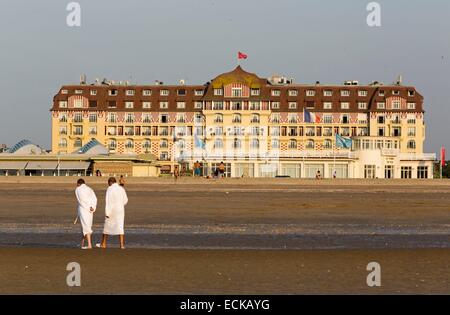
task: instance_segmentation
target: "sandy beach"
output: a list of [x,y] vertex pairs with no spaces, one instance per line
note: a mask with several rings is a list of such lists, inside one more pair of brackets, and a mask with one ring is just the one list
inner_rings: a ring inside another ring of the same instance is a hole
[[[79,227],[72,224],[76,214],[74,192],[76,178],[2,177],[0,181],[0,270],[1,293],[221,293],[230,294],[367,293],[449,293],[450,225],[450,183],[446,181],[383,181],[347,180],[239,179],[211,180],[183,178],[176,183],[171,179],[128,179],[126,187],[130,201],[126,211],[127,250],[121,251],[115,249],[84,251],[77,249],[80,236]],[[94,221],[94,240],[100,237],[104,211],[105,178],[87,178],[87,182],[98,193],[99,205]],[[68,288],[65,282],[66,266],[71,260],[81,263],[83,284],[80,288]],[[368,288],[366,284],[366,266],[373,260],[382,265],[382,288]]]

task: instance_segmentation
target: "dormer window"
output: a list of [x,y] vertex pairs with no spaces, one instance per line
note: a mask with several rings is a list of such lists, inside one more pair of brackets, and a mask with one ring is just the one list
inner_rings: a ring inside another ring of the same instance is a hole
[[223,94],[223,90],[221,89],[214,89],[214,95],[217,96],[222,96]]
[[258,89],[251,89],[251,96],[259,96],[260,94],[260,90]]
[[271,93],[272,96],[280,96],[281,94],[280,90],[272,90]]
[[118,90],[114,89],[110,90],[108,92],[109,97],[110,96],[117,96],[118,94]]
[[135,91],[133,90],[126,90],[126,95],[129,96],[134,96],[135,95]]
[[306,96],[310,97],[314,97],[316,93],[315,90],[307,90],[306,92]]
[[151,96],[152,92],[151,94],[152,91],[147,89],[145,90],[143,90],[142,93],[143,96]]
[[296,90],[289,90],[288,93],[288,95],[293,97],[298,96],[298,91]]
[[232,97],[242,97],[243,93],[242,92],[242,88],[232,88]]
[[161,90],[160,91],[160,96],[168,96],[169,94],[169,90],[165,89]]

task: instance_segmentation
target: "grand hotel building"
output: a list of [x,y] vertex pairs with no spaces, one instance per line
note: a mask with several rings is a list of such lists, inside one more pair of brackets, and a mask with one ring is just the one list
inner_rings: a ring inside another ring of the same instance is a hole
[[[397,84],[386,85],[376,82],[364,86],[355,81],[348,81],[341,85],[299,84],[278,75],[267,79],[245,71],[239,66],[232,71],[222,74],[203,85],[186,85],[181,80],[179,85],[165,85],[159,82],[153,85],[131,85],[127,83],[96,80],[94,84],[63,85],[54,99],[52,110],[52,152],[62,154],[75,152],[94,137],[115,154],[139,154],[150,153],[158,159],[162,172],[171,172],[176,165],[191,170],[196,160],[201,163],[204,175],[209,174],[223,161],[226,167],[226,175],[232,177],[265,177],[284,176],[307,178],[315,177],[318,171],[326,178],[432,178],[435,154],[423,154],[425,133],[423,97],[414,87]],[[352,148],[336,146],[336,134],[352,140]],[[310,114],[312,120],[305,121],[305,111]]]

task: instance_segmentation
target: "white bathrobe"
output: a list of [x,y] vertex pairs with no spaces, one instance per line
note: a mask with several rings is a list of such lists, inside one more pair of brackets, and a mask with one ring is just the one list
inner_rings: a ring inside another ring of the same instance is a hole
[[94,192],[91,188],[84,184],[83,184],[76,188],[75,193],[77,199],[78,205],[77,212],[78,210],[78,217],[81,224],[82,228],[83,235],[92,234],[93,213],[90,209],[91,207],[95,210],[97,206],[97,200],[96,196]]
[[124,226],[125,206],[128,201],[127,195],[124,188],[115,183],[108,187],[106,194],[105,207],[105,216],[109,217],[105,218],[104,231],[103,233],[109,235],[124,235]]

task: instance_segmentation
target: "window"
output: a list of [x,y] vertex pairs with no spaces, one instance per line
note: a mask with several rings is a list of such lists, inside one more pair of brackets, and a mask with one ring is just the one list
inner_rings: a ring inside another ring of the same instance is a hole
[[142,122],[145,123],[151,123],[151,116],[148,114],[143,114],[142,118]]
[[399,110],[401,107],[401,102],[399,101],[393,101],[392,106],[393,109],[395,110]]
[[168,114],[161,114],[159,118],[160,123],[168,123]]
[[392,93],[394,95],[398,95],[396,96],[400,95],[400,91],[396,90],[393,90]]
[[115,150],[117,146],[117,143],[115,139],[109,139],[108,142],[108,146],[109,150]]
[[151,107],[151,102],[143,102],[142,104],[142,108],[145,109],[150,109]]
[[214,94],[215,96],[219,96],[223,95],[223,90],[221,89],[214,89]]
[[81,99],[75,99],[74,102],[74,108],[82,108],[83,106],[83,100]]
[[97,94],[97,90],[90,90],[90,95],[92,96],[96,96]]
[[294,97],[298,95],[298,91],[296,90],[289,90],[288,93],[289,96],[293,96]]
[[326,139],[325,138],[324,143],[323,145],[325,149],[332,149],[332,141],[328,139]]
[[147,150],[151,149],[151,140],[149,139],[144,139],[143,144],[142,143],[143,148],[147,151]]
[[270,121],[273,123],[280,123],[280,114],[278,113],[272,113],[271,116]]
[[108,121],[114,123],[117,121],[117,115],[114,113],[109,113],[108,116]]
[[408,102],[407,105],[407,109],[412,110],[416,109],[416,103],[412,102]]
[[59,142],[58,146],[62,148],[66,148],[67,146],[67,140],[63,138],[59,140]]
[[187,92],[186,93],[186,89],[178,89],[177,91],[177,95],[180,96],[185,96]]
[[89,122],[92,123],[96,123],[97,121],[97,114],[93,113],[89,114]]
[[75,113],[74,116],[73,121],[77,123],[83,122],[83,117],[81,113]]
[[186,121],[186,115],[183,113],[177,113],[177,115],[176,122],[179,123],[185,123]]
[[297,102],[289,102],[289,109],[297,109]]
[[134,123],[134,117],[135,119],[134,114],[129,113],[125,115],[127,116],[126,117],[125,122],[128,123]]
[[341,109],[349,109],[350,105],[350,103],[346,102],[341,102]]
[[384,90],[380,90],[378,94],[380,95],[378,96],[385,96],[385,91]]
[[259,147],[259,140],[257,139],[252,139],[250,143],[250,147],[254,149],[258,149]]
[[402,166],[401,169],[401,178],[404,179],[411,179],[412,177],[412,167],[406,166]]
[[280,96],[281,94],[280,90],[272,90],[271,93],[272,96]]
[[369,179],[374,179],[376,176],[376,171],[375,173],[376,167],[375,165],[365,165],[364,168],[364,178]]
[[350,95],[350,91],[348,90],[341,90],[341,96],[344,97],[349,97]]
[[260,121],[260,115],[258,114],[252,114],[251,123],[259,123]]
[[97,101],[94,100],[90,100],[89,103],[89,108],[96,108],[97,106]]
[[358,96],[361,97],[367,97],[368,95],[368,91],[363,90],[359,90],[361,91],[358,91]]
[[416,128],[414,127],[408,127],[408,136],[411,137],[415,137],[416,135]]
[[242,88],[232,88],[232,97],[242,97],[243,93],[242,95]]
[[61,126],[59,129],[59,134],[62,135],[67,135],[67,126]]
[[274,109],[279,109],[280,107],[280,102],[271,102],[271,108]]
[[108,108],[116,108],[117,107],[116,102],[117,101],[108,101]]
[[109,97],[110,96],[117,96],[118,94],[118,90],[114,89],[110,90],[108,92]]
[[204,93],[203,90],[195,90],[194,95],[197,96],[203,96]]
[[234,114],[233,117],[233,123],[241,123],[241,115],[239,114]]
[[325,124],[329,124],[333,122],[332,117],[332,115],[323,115],[323,121]]
[[307,90],[306,92],[306,96],[311,97],[315,96],[316,93],[315,90]]
[[200,101],[196,101],[194,105],[195,108],[198,109],[202,109],[203,107],[203,103]]
[[417,178],[420,179],[428,179],[428,167],[424,166],[418,166],[417,171]]
[[184,109],[185,107],[185,102],[179,101],[177,103],[177,108],[180,109]]
[[309,149],[313,149],[315,148],[315,144],[314,140],[310,139],[308,141],[307,139],[306,148]]
[[128,109],[132,109],[134,106],[134,102],[128,101],[126,101],[125,104],[125,108]]
[[383,127],[379,127],[378,130],[378,136],[382,136],[381,137],[385,136],[385,128]]
[[145,96],[151,96],[152,95],[152,91],[147,89],[146,89],[142,91],[142,95]]
[[332,108],[332,102],[324,102],[323,105],[323,109],[331,110]]
[[331,97],[333,95],[333,91],[331,90],[324,90],[323,92],[323,96],[327,97]]
[[160,102],[160,108],[163,109],[168,109],[169,105],[168,107],[168,102]]
[[222,139],[215,139],[214,144],[214,148],[217,149],[222,149],[223,147],[223,143]]
[[408,118],[407,121],[408,124],[416,124],[416,122],[415,118]]
[[411,140],[407,142],[407,149],[416,149],[416,142],[413,140]]
[[61,94],[68,94],[68,90],[67,89],[63,89],[62,91],[61,89]]
[[415,91],[413,90],[409,90],[408,92],[408,96],[411,97],[415,96]]
[[83,94],[83,90],[81,90],[77,89],[76,91],[75,89],[75,94],[79,94],[77,95],[82,94]]
[[68,104],[67,101],[59,101],[59,108],[67,108],[68,105],[66,104]]
[[126,139],[125,144],[125,148],[128,149],[133,149],[134,147],[134,141],[131,139]]
[[348,124],[349,122],[349,116],[347,115],[342,115],[341,122],[344,124]]
[[90,126],[89,129],[89,135],[93,136],[96,135],[97,135],[97,127],[95,126]]
[[133,90],[126,90],[126,95],[129,96],[134,96],[135,95],[135,91]]
[[294,139],[290,139],[292,140],[289,140],[288,148],[292,150],[295,149],[297,149],[297,141]]
[[280,141],[277,139],[273,139],[271,142],[271,147],[274,149],[279,149],[280,147]]
[[223,107],[223,102],[219,101],[214,101],[212,105],[213,105],[213,110],[221,110],[225,109]]
[[169,90],[165,89],[161,90],[160,91],[160,96],[168,96],[169,94]]
[[384,124],[385,122],[385,117],[383,116],[378,116],[377,118],[378,124]]
[[168,148],[168,141],[166,139],[162,139],[160,142],[160,148]]
[[387,105],[383,102],[378,102],[377,105],[377,109],[385,109],[385,105]]
[[251,102],[250,103],[250,110],[259,110],[261,109],[260,102],[257,102],[253,101]]
[[74,143],[74,147],[77,148],[81,148],[82,146],[82,140],[80,138],[76,138],[78,139],[75,139]]
[[233,140],[233,147],[234,149],[238,149],[241,148],[241,140],[236,138]]
[[168,152],[161,152],[160,155],[160,160],[165,161],[169,160],[169,157]]
[[358,102],[358,109],[363,110],[367,109],[367,103],[365,102]]
[[258,89],[251,89],[251,96],[259,96],[260,94],[260,90]]
[[223,115],[221,114],[216,114],[215,117],[214,122],[217,123],[223,123]]
[[289,113],[288,116],[288,122],[291,123],[296,124],[298,121],[298,117],[297,113]]

